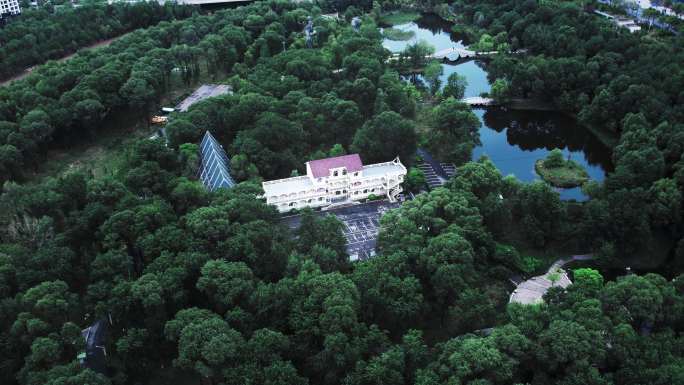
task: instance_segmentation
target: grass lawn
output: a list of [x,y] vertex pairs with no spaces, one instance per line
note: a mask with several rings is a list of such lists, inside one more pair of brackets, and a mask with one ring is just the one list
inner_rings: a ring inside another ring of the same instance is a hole
[[567,188],[580,186],[589,180],[588,174],[584,168],[575,162],[570,160],[566,161],[564,166],[549,168],[544,165],[544,160],[540,159],[535,162],[535,170],[543,180],[555,187],[563,188]]
[[379,22],[384,25],[396,25],[408,23],[417,20],[422,16],[417,12],[395,11],[393,12],[387,13],[380,16]]
[[40,166],[36,173],[28,176],[29,182],[39,182],[44,178],[50,176],[56,177],[73,170],[85,170],[90,172],[97,178],[114,172],[118,169],[124,150],[134,141],[152,135],[154,128],[148,128],[140,118],[124,112],[120,117],[108,122],[94,134],[87,138],[51,149],[47,154],[47,158]]
[[382,33],[384,37],[390,40],[397,41],[407,41],[413,38],[416,34],[412,31],[404,31],[394,28],[385,28]]
[[[152,136],[160,126],[153,125],[147,126],[140,116],[124,111],[119,113],[115,117],[105,122],[98,130],[88,137],[54,147],[47,153],[46,160],[41,164],[36,172],[27,176],[27,183],[40,183],[44,177],[56,177],[73,170],[85,170],[91,172],[95,178],[116,172],[121,164],[125,151],[133,142]],[[183,82],[179,74],[172,74],[170,89],[160,102],[160,106],[175,106],[178,101],[189,94],[200,85],[206,83],[218,83],[212,77],[203,72],[197,80],[188,85]],[[225,75],[216,77],[221,80]]]

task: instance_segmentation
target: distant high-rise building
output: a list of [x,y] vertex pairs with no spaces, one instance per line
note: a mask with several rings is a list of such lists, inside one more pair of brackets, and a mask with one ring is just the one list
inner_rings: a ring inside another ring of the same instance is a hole
[[7,16],[12,15],[17,15],[21,13],[21,11],[18,0],[0,0],[0,19]]

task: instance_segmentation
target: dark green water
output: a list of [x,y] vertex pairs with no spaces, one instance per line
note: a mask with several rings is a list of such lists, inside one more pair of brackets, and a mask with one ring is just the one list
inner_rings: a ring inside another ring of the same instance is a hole
[[[473,151],[474,161],[486,154],[505,175],[513,174],[521,181],[529,182],[539,178],[534,170],[534,164],[537,159],[544,158],[552,149],[557,148],[562,150],[566,158],[570,158],[584,166],[593,180],[603,181],[606,171],[612,170],[610,149],[605,146],[589,131],[577,123],[575,119],[559,112],[513,111],[496,108],[486,110],[478,109],[474,111],[481,120],[480,139],[482,144]],[[460,38],[450,31],[450,25],[436,16],[428,15],[414,22],[396,26],[397,29],[414,32],[415,38],[409,41],[391,41],[386,39],[382,44],[392,52],[400,52],[408,45],[424,39],[438,50],[460,45]],[[477,96],[491,89],[484,63],[476,61],[454,64],[443,64],[442,85],[450,74],[456,72],[466,77],[468,84],[465,93],[466,97]],[[587,199],[579,187],[568,189],[558,189],[562,199],[574,199],[580,201]],[[419,85],[423,81],[419,75],[411,79]]]

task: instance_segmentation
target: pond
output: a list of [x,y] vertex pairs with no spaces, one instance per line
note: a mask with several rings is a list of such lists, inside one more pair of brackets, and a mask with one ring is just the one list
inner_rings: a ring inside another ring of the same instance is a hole
[[[612,170],[610,149],[601,143],[590,131],[578,124],[575,119],[559,112],[508,110],[501,108],[491,108],[486,110],[480,109],[473,110],[483,124],[479,130],[481,145],[473,150],[473,159],[476,160],[485,155],[491,159],[501,171],[503,175],[513,175],[522,181],[527,182],[540,179],[534,169],[534,164],[537,159],[546,157],[549,152],[555,148],[561,149],[566,157],[575,161],[585,167],[592,180],[603,181],[606,172]],[[400,52],[409,45],[424,40],[439,50],[453,46],[462,46],[460,38],[450,31],[450,25],[435,15],[427,15],[414,22],[393,26],[403,31],[414,31],[414,38],[408,41],[392,41],[387,39],[383,40],[383,46],[393,52]],[[444,72],[441,78],[443,85],[451,73],[457,72],[468,80],[468,85],[465,91],[465,97],[479,96],[482,92],[489,92],[490,84],[484,63],[477,61],[468,61],[462,63],[442,64]],[[558,189],[562,199],[587,200],[586,195],[578,188]],[[411,77],[411,81],[421,83],[422,79],[420,75]]]

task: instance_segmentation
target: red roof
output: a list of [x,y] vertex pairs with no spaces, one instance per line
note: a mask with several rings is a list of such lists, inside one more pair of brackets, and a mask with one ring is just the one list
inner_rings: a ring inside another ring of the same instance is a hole
[[362,171],[363,165],[359,154],[351,154],[347,155],[317,160],[308,162],[314,177],[316,178],[330,176],[330,169],[335,168],[345,167],[348,172]]

